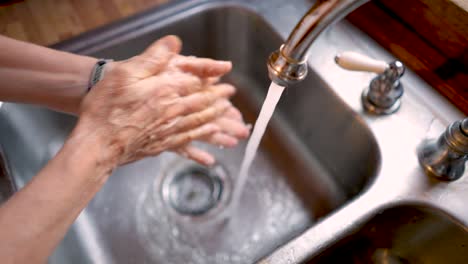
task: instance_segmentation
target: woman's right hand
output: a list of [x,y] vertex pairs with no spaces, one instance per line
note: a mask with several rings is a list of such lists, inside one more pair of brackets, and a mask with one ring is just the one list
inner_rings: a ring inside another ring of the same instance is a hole
[[227,100],[235,93],[235,88],[228,84],[218,84],[214,81],[231,70],[231,62],[180,56],[181,42],[177,37],[167,36],[157,41],[141,54],[127,60],[111,63],[106,70],[105,78],[96,85],[82,101],[79,121],[71,137],[88,137],[102,145],[102,162],[106,162],[113,167],[147,157],[157,155],[164,151],[175,151],[206,165],[212,164],[215,160],[211,155],[190,145],[192,140],[203,140],[216,145],[231,146],[237,144],[237,139],[248,137],[249,130],[243,121],[239,111]]

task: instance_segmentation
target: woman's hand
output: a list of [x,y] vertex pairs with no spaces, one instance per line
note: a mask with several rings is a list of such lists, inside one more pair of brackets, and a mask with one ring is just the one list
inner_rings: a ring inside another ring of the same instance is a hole
[[106,71],[106,77],[95,86],[82,101],[79,122],[71,137],[93,137],[103,148],[102,162],[107,162],[112,167],[134,161],[144,157],[157,155],[166,150],[175,151],[203,164],[210,165],[215,159],[209,154],[190,145],[192,140],[202,140],[213,144],[225,146],[235,146],[239,138],[247,137],[249,129],[245,125],[239,112],[227,99],[235,93],[235,88],[228,84],[218,84],[216,80],[231,70],[231,63],[179,55],[181,44],[179,39],[173,36],[168,36],[157,41],[141,54],[125,61],[112,63]]
[[23,188],[0,207],[0,237],[9,243],[0,243],[0,258],[3,263],[44,263],[76,218],[107,180],[111,172],[116,166],[167,151],[175,151],[204,164],[211,164],[215,161],[211,155],[190,145],[192,140],[200,140],[217,145],[230,146],[237,144],[237,140],[247,136],[248,131],[238,110],[230,104],[228,99],[236,90],[232,85],[216,83],[220,77],[230,71],[231,63],[178,55],[182,43],[175,37],[169,36],[156,42],[140,55],[125,61],[110,63],[105,76],[82,100],[91,69],[96,62],[95,58],[70,54],[0,37],[0,61],[4,68],[0,70],[1,87],[0,98],[6,101],[39,104],[62,111],[76,113],[79,107],[79,121],[70,136],[56,156]]

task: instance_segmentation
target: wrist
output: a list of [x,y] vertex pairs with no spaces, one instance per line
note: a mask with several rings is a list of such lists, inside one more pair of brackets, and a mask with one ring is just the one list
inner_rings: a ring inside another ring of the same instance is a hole
[[76,61],[75,67],[73,71],[79,83],[81,88],[78,93],[83,97],[86,94],[90,77],[96,64],[98,60],[98,59],[92,57],[84,56],[78,56],[80,57]]
[[103,176],[110,175],[113,170],[118,166],[118,149],[113,145],[109,134],[84,120],[81,117],[80,119],[67,140],[64,147],[74,149],[81,153],[80,157],[82,157],[93,164],[95,170],[99,172],[96,176]]
[[90,76],[88,83],[87,92],[89,92],[97,83],[103,79],[105,74],[112,66],[111,63],[112,65],[113,60],[109,59],[98,59],[94,65],[91,71]]
[[87,93],[88,85],[93,68],[97,61],[97,59],[92,57],[75,55],[76,54],[70,54],[74,56],[74,60],[70,67],[63,72],[55,73],[61,81],[55,83],[60,89],[55,90],[53,97],[49,97],[49,101],[48,106],[54,109],[74,114],[78,114],[79,109],[82,102]]

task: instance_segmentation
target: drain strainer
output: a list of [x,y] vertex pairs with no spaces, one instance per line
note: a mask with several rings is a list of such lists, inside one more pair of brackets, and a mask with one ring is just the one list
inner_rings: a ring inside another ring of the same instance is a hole
[[207,168],[197,164],[186,164],[186,165],[175,169],[167,174],[163,182],[162,191],[164,202],[180,214],[196,216],[204,214],[216,206],[221,199],[223,193],[225,174],[224,170],[219,166],[212,168]]

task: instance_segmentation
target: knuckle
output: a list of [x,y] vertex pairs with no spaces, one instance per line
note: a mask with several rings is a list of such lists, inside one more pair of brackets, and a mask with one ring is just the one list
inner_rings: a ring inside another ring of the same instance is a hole
[[192,94],[197,91],[200,90],[201,86],[201,81],[197,78],[188,74],[177,74],[177,76],[173,76],[175,80],[177,77],[177,88],[180,92],[181,95],[188,95]]
[[162,60],[162,56],[159,56],[155,57],[151,57],[141,58],[141,64],[143,64],[143,68],[152,68],[153,70],[157,70],[163,67],[164,63],[166,63]]
[[175,131],[180,131],[185,130],[183,129],[187,126],[187,122],[185,120],[181,120],[177,122],[173,125]]
[[214,93],[210,92],[205,92],[201,94],[202,98],[202,105],[207,106],[212,104],[215,100],[217,96]]
[[191,131],[190,131],[187,136],[187,139],[190,141],[194,140],[195,138],[196,140],[196,136],[195,132]]
[[205,65],[205,66],[201,68],[201,75],[204,76],[209,76],[214,75],[214,74],[216,71],[211,65],[207,63],[207,65]]
[[195,125],[198,125],[204,123],[205,121],[205,115],[202,113],[198,113],[193,116],[193,122],[191,122]]
[[186,75],[186,85],[190,87],[192,91],[199,91],[202,86],[202,82],[199,78],[192,75]]
[[180,115],[186,111],[189,106],[185,104],[172,104],[167,111],[167,114],[169,118]]
[[193,140],[191,140],[191,136],[190,133],[185,133],[181,135],[180,135],[176,142],[176,145],[180,146],[188,144],[188,143]]
[[177,105],[179,108],[179,113],[181,114],[190,112],[194,111],[194,106],[191,104],[177,104]]

